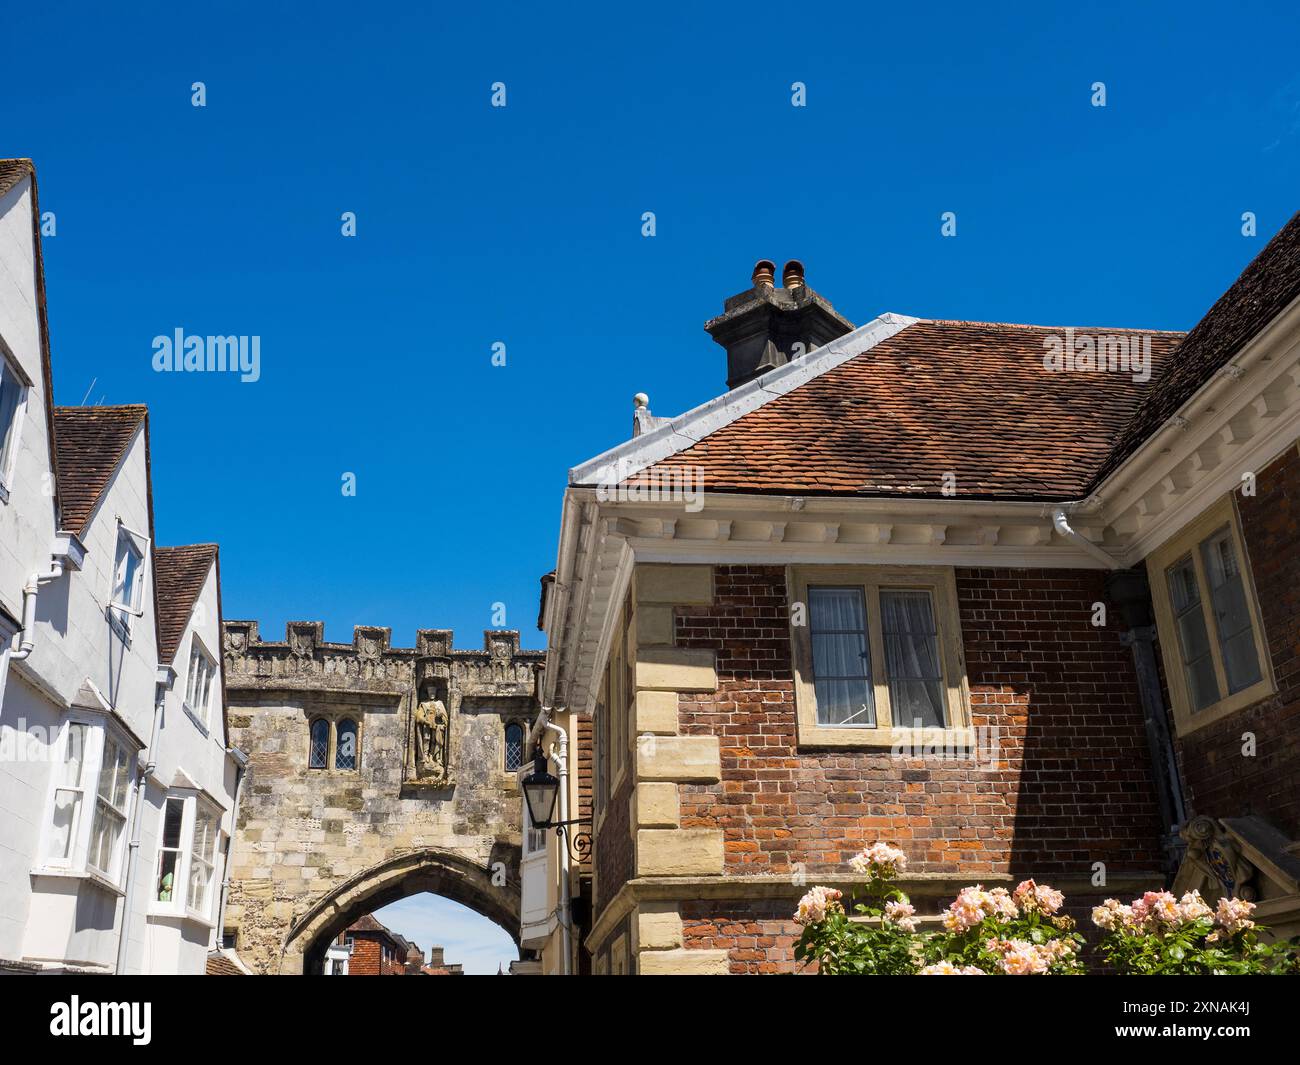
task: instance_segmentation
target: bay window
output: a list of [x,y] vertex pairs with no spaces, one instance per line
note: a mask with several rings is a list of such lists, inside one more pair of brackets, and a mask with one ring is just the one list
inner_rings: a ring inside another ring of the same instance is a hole
[[947,568],[809,566],[792,569],[790,586],[796,596],[790,619],[795,659],[799,743],[806,746],[889,746],[911,739],[923,740],[927,733],[969,729],[970,718],[953,571]]
[[1265,698],[1274,691],[1269,659],[1252,579],[1231,494],[1212,507],[1148,558],[1147,564],[1165,668],[1178,732],[1185,733]]
[[149,910],[156,915],[186,916],[206,922],[211,922],[220,849],[222,809],[202,793],[187,789],[177,789],[166,798],[161,815],[157,857],[155,861],[155,887]]
[[139,746],[104,717],[91,715],[67,720],[57,740],[41,864],[35,871],[39,874],[93,874],[111,885],[118,886],[122,878],[128,819],[134,791]]

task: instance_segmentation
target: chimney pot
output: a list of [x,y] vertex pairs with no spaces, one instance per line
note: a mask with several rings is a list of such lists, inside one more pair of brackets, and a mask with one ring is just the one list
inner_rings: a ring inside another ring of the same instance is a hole
[[[773,288],[775,265],[769,260],[760,260],[752,270],[753,287],[724,300],[722,314],[705,322],[705,329],[727,353],[727,387],[733,389],[854,330],[853,323],[835,311],[829,302],[805,285],[803,264],[796,259],[786,262],[783,273],[784,288]],[[634,410],[634,432],[645,431],[668,419],[651,419],[648,410]]]

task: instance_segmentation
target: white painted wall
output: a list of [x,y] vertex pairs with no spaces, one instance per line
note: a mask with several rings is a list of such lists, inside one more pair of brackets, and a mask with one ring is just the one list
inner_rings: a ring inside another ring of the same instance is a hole
[[[143,593],[144,616],[132,619],[129,642],[113,631],[106,613],[112,592],[119,522],[149,536],[148,479],[145,436],[141,425],[81,538],[86,550],[83,568],[41,587],[37,603],[35,650],[25,662],[9,662],[0,705],[0,960],[111,969],[115,966],[124,911],[123,896],[83,875],[53,874],[43,865],[51,815],[51,746],[57,743],[76,695],[89,680],[112,707],[113,717],[146,744],[152,735],[158,666],[151,550]],[[216,571],[212,568],[176,654],[174,690],[166,695],[160,738],[153,755],[158,769],[134,797],[143,802],[138,872],[132,897],[127,972],[202,973],[208,949],[214,943],[223,865],[215,869],[208,922],[148,915],[164,797],[180,773],[223,808],[222,829],[230,832],[236,767],[225,752],[220,677],[215,682],[209,726],[204,730],[183,708],[192,635],[197,632],[221,668]],[[40,341],[30,178],[0,198],[0,337],[30,382],[20,419],[17,455],[6,500],[0,500],[0,606],[21,618],[22,588],[32,573],[49,567],[56,528]],[[93,797],[85,796],[82,819],[91,817]],[[125,853],[119,882],[126,881]]]

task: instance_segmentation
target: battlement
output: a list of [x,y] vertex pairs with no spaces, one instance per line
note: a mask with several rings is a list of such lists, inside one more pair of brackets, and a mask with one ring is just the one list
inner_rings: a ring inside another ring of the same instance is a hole
[[286,624],[284,641],[263,640],[257,620],[228,620],[223,623],[223,657],[227,687],[345,687],[380,692],[405,690],[425,676],[457,674],[469,688],[485,685],[513,689],[512,694],[533,694],[536,674],[546,657],[543,651],[521,650],[518,630],[484,629],[482,650],[454,649],[453,630],[418,629],[415,648],[393,648],[390,627],[355,626],[351,643],[325,641],[323,621],[291,621]]

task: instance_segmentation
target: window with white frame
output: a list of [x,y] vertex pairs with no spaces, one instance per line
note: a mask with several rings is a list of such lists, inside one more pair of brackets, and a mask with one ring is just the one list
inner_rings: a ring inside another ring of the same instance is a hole
[[191,642],[191,651],[185,704],[192,714],[207,727],[209,721],[209,709],[212,686],[216,671],[215,661],[203,646],[197,635],[193,635]]
[[105,719],[96,715],[68,720],[59,736],[51,789],[41,872],[93,872],[114,884],[120,883],[126,842],[126,832],[135,779],[138,747]]
[[164,904],[173,903],[177,896],[177,882],[183,857],[182,842],[185,817],[185,800],[178,797],[168,797],[164,806],[155,884],[154,901]]
[[1199,518],[1148,558],[1148,571],[1176,725],[1180,732],[1189,731],[1259,701],[1273,693],[1270,662],[1246,554],[1231,494],[1205,511]]
[[206,917],[209,910],[215,869],[217,862],[217,849],[219,833],[220,815],[216,807],[200,799],[196,804],[194,827],[192,835],[186,907],[191,912]]
[[220,851],[222,811],[216,804],[197,791],[182,789],[167,796],[162,810],[157,858],[155,862],[155,888],[150,908],[153,913],[192,916],[206,921],[211,919]]
[[110,602],[109,615],[114,626],[121,635],[128,637],[131,630],[131,618],[142,616],[145,569],[149,540],[119,523],[112,593]]
[[131,780],[133,755],[115,735],[105,733],[103,758],[96,791],[95,808],[88,862],[92,868],[112,880],[116,880],[116,872],[127,822],[129,787]]
[[951,569],[930,567],[802,567],[791,572],[796,606],[791,612],[796,664],[799,741],[802,745],[859,746],[891,745],[908,732],[969,729],[969,707],[956,600],[955,578]]
[[26,393],[26,384],[18,373],[14,364],[4,353],[0,351],[0,491],[7,492],[12,479],[17,445],[20,415]]

